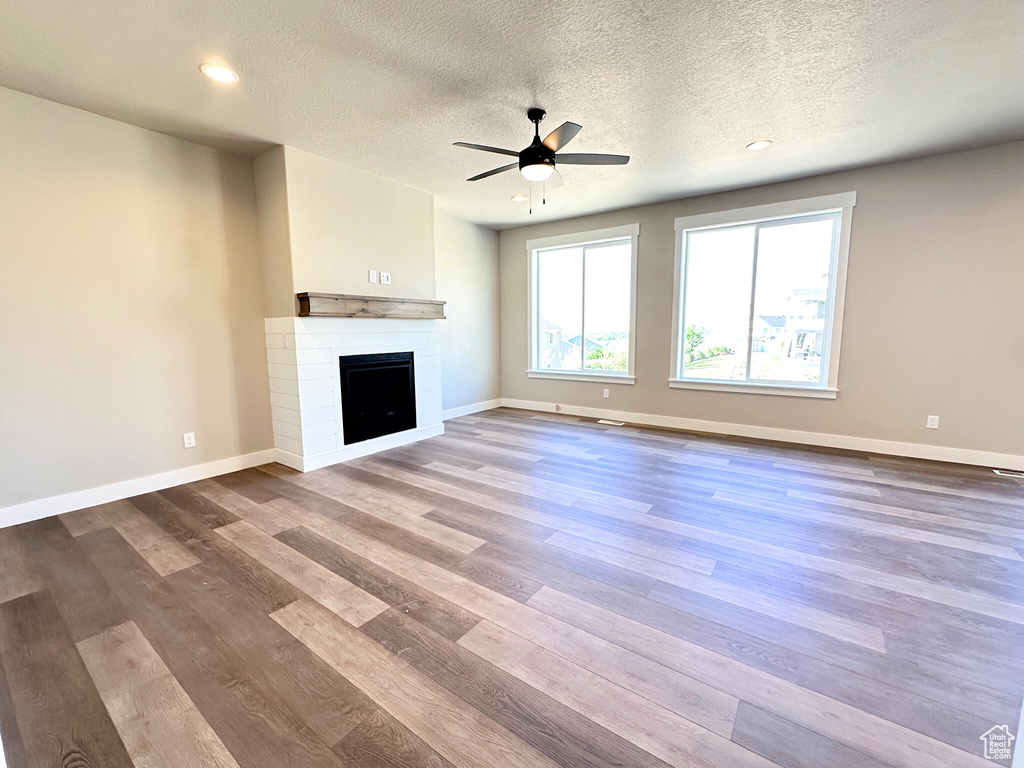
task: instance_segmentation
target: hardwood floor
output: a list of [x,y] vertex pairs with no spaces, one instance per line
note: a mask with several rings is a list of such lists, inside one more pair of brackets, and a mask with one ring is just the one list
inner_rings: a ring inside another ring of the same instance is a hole
[[983,759],[981,735],[999,724],[1017,730],[1024,692],[1024,483],[980,469],[646,428],[605,426],[583,419],[500,409],[447,422],[446,435],[305,475],[273,464],[0,531],[0,736],[10,768],[152,766],[503,768],[507,766],[770,768],[926,768],[1010,765]]

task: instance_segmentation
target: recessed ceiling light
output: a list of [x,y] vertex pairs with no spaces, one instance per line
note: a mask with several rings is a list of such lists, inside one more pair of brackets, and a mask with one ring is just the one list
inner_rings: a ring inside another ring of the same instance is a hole
[[238,82],[239,78],[238,74],[233,70],[226,66],[212,63],[202,63],[200,69],[205,75],[211,79],[221,83],[232,84]]
[[516,194],[511,197],[512,202],[526,202],[528,198],[524,195],[520,194]]
[[752,142],[746,146],[746,149],[753,151],[758,151],[766,149],[771,146],[773,142],[768,139],[759,139]]

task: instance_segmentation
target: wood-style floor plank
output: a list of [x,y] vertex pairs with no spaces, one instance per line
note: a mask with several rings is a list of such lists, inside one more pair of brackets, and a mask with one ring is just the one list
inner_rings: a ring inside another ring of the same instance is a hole
[[459,644],[583,715],[678,768],[768,768],[775,765],[751,752],[721,738],[688,720],[598,675],[485,620],[459,640]]
[[115,501],[97,508],[110,524],[146,561],[160,576],[165,576],[196,564],[201,561],[128,501]]
[[258,601],[251,600],[204,563],[168,577],[168,583],[244,662],[250,670],[264,680],[277,698],[295,712],[326,746],[336,744],[378,709],[375,704],[264,613]]
[[98,530],[109,527],[110,523],[106,520],[98,509],[92,507],[60,515],[59,517],[73,537],[77,537]]
[[877,760],[806,728],[802,727],[745,702],[741,702],[732,738],[735,743],[789,768],[820,768],[824,766],[840,766],[844,768],[889,768],[889,764]]
[[720,734],[728,736],[737,703],[734,698],[712,687],[649,663],[644,659],[560,621],[554,621],[514,600],[492,592],[470,580],[409,555],[333,520],[309,518],[304,525],[343,548],[356,550],[364,557],[381,566],[475,614],[514,631],[527,633],[530,639],[581,664],[596,669],[609,678],[646,696]]
[[931,522],[955,528],[992,534],[1009,540],[1020,539],[1024,534],[1020,527],[1015,528],[1007,526],[976,521],[962,515],[942,514],[913,509],[904,508],[894,504],[865,501],[831,494],[812,493],[790,489],[786,496],[795,499],[830,504],[835,506],[876,513],[919,522]]
[[649,515],[638,516],[634,513],[623,512],[616,517],[636,524],[704,542],[721,546],[751,555],[795,565],[828,574],[838,575],[846,579],[892,590],[1018,623],[1024,625],[1024,604],[1014,603],[984,594],[974,593],[880,569],[867,567],[854,562],[811,554],[798,550],[754,540],[711,528]]
[[[882,629],[865,623],[851,620],[822,610],[740,588],[705,575],[620,550],[562,534],[556,534],[547,542],[571,551],[624,567],[655,578],[660,581],[758,612],[880,652],[886,651]],[[656,584],[648,594],[654,601],[665,593],[665,586]]]
[[[735,493],[716,492],[713,498],[737,506],[772,512],[791,517],[798,517],[883,535],[903,538],[1010,560],[1022,562],[1020,554],[1011,547],[961,536],[879,521],[862,517],[830,513],[819,508],[809,508],[797,503],[779,503]],[[807,496],[818,497],[815,493]]]
[[0,605],[0,659],[9,689],[20,736],[20,749],[24,754],[24,762],[16,768],[50,768],[54,766],[72,766],[84,768],[131,768],[132,762],[83,663],[52,599],[47,592],[34,592]]
[[[19,527],[18,531],[41,582],[52,597],[72,637],[76,642],[128,621],[130,617],[118,598],[88,559],[66,527],[55,518],[47,518]],[[92,529],[101,530],[107,526]]]
[[132,620],[77,643],[78,649],[136,768],[180,768],[184,766],[227,768],[239,768],[237,763]]
[[213,480],[204,480],[190,484],[189,488],[205,498],[213,502],[242,520],[244,520],[268,534],[273,535],[293,527],[299,523],[290,519],[286,512],[274,510],[252,501]]
[[462,533],[421,517],[431,508],[416,502],[404,506],[388,502],[384,493],[370,494],[356,490],[353,483],[346,484],[343,480],[327,470],[304,474],[286,470],[270,470],[300,486],[398,526],[460,552],[470,553],[485,542],[481,539]]
[[[410,468],[380,459],[363,459],[356,463],[369,471],[391,479],[396,479],[475,506],[599,543],[615,539],[615,535],[598,525],[591,525],[565,515],[560,508],[556,514],[491,496],[458,484],[456,479],[428,470],[414,471]],[[662,552],[640,539],[624,539],[628,547],[649,557],[701,571],[713,569],[714,560],[671,548]],[[555,505],[547,504],[547,509],[556,510]]]
[[475,471],[469,471],[440,462],[432,462],[427,468],[466,479],[476,480],[496,487],[518,492],[557,503],[569,505],[584,500],[607,505],[637,513],[643,513],[651,509],[651,504],[641,502],[583,488],[577,488],[558,482],[542,480],[532,475],[522,476],[497,467],[484,467]]
[[382,601],[417,620],[450,640],[456,640],[479,621],[479,617],[352,552],[341,548],[314,533],[301,527],[278,534],[278,539],[293,549],[332,571]]
[[217,533],[270,569],[284,578],[353,626],[359,626],[387,608],[387,604],[376,598],[327,569],[244,521],[240,521],[217,529]]
[[286,580],[260,563],[216,533],[216,528],[239,521],[236,516],[223,510],[198,494],[185,490],[181,493],[173,493],[181,488],[133,498],[133,504],[142,510],[163,529],[203,561],[204,565],[215,571],[249,599],[259,604],[261,612],[267,614],[296,600],[303,593]]
[[314,768],[339,768],[341,760],[292,707],[281,698],[274,686],[192,608],[169,581],[156,575],[141,556],[113,531],[104,529],[78,539],[92,562],[110,583],[119,585],[119,597],[167,667],[240,765],[244,767],[274,765]]
[[41,585],[34,571],[19,535],[19,531],[13,528],[0,529],[0,604],[39,590]]
[[6,757],[6,766],[28,766],[29,762],[26,756],[14,703],[2,660],[0,660],[0,766],[4,765],[3,757]]
[[453,768],[452,764],[440,755],[425,742],[384,710],[378,708],[363,719],[354,730],[334,746],[334,751],[342,757],[348,766],[372,766],[376,768]]
[[962,748],[972,750],[977,718],[960,709],[965,700],[994,713],[1015,710],[1019,694],[1007,708],[1004,694],[991,686],[992,678],[986,674],[984,683],[975,681],[961,668],[923,666],[846,644],[771,620],[728,606],[716,605],[698,595],[675,595],[671,607],[608,588],[602,590],[574,593],[573,597],[661,631],[758,670]]
[[265,482],[317,519],[342,521],[350,528],[371,537],[387,541],[395,548],[469,579],[491,590],[524,602],[541,587],[540,582],[523,577],[506,567],[496,565],[443,546],[405,529],[348,507],[334,500],[267,474]]
[[737,703],[733,697],[687,676],[674,673],[592,635],[577,630],[564,622],[556,621],[511,599],[490,592],[476,583],[399,551],[386,544],[361,535],[336,521],[310,519],[305,525],[315,527],[317,533],[343,547],[357,549],[361,555],[475,614],[516,632],[525,633],[533,641],[580,664],[596,670],[613,681],[649,698],[719,734],[728,736]]
[[363,627],[363,631],[427,676],[511,731],[563,766],[578,768],[611,768],[615,766],[641,765],[651,768],[664,764],[648,753],[491,664],[459,645],[445,640],[428,629],[392,610],[382,614]]
[[[535,462],[544,459],[542,454],[521,449],[510,448],[506,445],[493,444],[479,439],[468,440],[474,446],[472,450],[475,454],[485,456],[491,455],[501,457]],[[454,440],[455,445],[451,446],[457,451],[469,449],[465,444],[467,439],[456,432],[447,431],[438,441],[445,445],[451,445]]]
[[965,752],[863,711],[766,673],[612,612],[552,590],[543,590],[531,600],[531,605],[550,615],[606,638],[645,657],[731,691],[740,698],[777,713],[808,728],[893,765],[920,768],[931,768],[936,765],[979,766],[984,765]]
[[461,700],[443,689],[312,600],[303,599],[274,613],[273,618],[377,702],[389,713],[455,766],[466,768],[494,765],[513,765],[525,768],[553,768],[557,765]]
[[963,633],[962,646],[976,651],[984,658],[988,647],[1004,649],[1000,655],[1017,655],[1019,648],[1024,647],[1024,626],[909,596],[796,567],[773,563],[768,567],[750,558],[744,562],[718,561],[714,573],[716,579],[733,583],[757,591],[813,605],[827,606],[829,611],[852,618],[870,620],[894,638],[905,635],[938,642],[950,633]]
[[489,542],[477,551],[478,555],[497,564],[510,562],[525,575],[529,573],[546,585],[567,590],[586,592],[592,589],[600,590],[605,585],[640,596],[646,596],[657,583],[655,579],[637,572],[542,543],[511,539],[500,543]]

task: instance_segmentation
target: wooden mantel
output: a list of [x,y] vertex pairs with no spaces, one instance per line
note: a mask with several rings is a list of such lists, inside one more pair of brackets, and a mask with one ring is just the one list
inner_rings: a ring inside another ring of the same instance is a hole
[[445,319],[444,310],[445,302],[435,300],[305,292],[296,294],[299,304],[299,317],[354,317],[377,318],[431,319]]

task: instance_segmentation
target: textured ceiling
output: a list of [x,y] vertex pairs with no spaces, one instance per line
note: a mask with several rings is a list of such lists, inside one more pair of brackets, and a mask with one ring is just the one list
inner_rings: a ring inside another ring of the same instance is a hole
[[[907,157],[1024,138],[1024,2],[1017,0],[469,0],[88,0],[3,0],[0,4],[0,84],[131,123],[209,144],[255,154],[271,144],[288,144],[435,193],[440,210],[500,228]],[[568,119],[585,126],[570,151],[626,153],[634,158],[626,168],[564,167],[565,187],[548,192],[548,205],[528,216],[526,206],[508,199],[528,186],[516,172],[469,184],[464,178],[502,164],[502,157],[451,147],[458,140],[522,149],[532,137],[524,109],[534,104],[548,109],[547,130]],[[220,59],[232,65],[243,78],[235,87],[217,86],[199,75],[199,62]],[[746,152],[743,145],[764,135],[776,142],[767,152]]]

